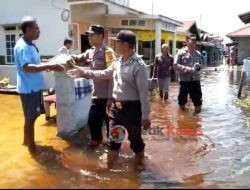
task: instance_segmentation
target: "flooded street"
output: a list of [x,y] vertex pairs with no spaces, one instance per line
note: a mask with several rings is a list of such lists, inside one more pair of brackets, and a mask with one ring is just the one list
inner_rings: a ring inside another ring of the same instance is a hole
[[84,137],[80,143],[70,144],[56,137],[56,123],[46,121],[44,116],[40,117],[36,123],[36,141],[44,151],[39,155],[30,155],[26,147],[22,146],[23,134],[23,118],[19,96],[11,95],[0,95],[1,105],[0,126],[0,188],[120,188],[238,188],[246,188],[250,186],[250,107],[245,106],[245,97],[240,101],[237,97],[240,71],[225,71],[221,68],[216,71],[211,68],[204,71],[202,80],[203,102],[203,112],[199,115],[194,117],[192,103],[188,103],[186,112],[178,109],[177,97],[179,88],[176,83],[172,83],[170,90],[170,99],[168,103],[160,101],[156,91],[151,93],[152,126],[157,129],[167,127],[198,129],[202,131],[202,135],[179,135],[167,134],[167,130],[163,130],[163,134],[151,132],[143,135],[146,145],[146,152],[145,171],[135,173],[133,165],[133,154],[127,142],[123,144],[119,159],[113,170],[108,170],[106,165],[107,147],[101,147],[95,152],[90,152],[86,149],[88,138]]

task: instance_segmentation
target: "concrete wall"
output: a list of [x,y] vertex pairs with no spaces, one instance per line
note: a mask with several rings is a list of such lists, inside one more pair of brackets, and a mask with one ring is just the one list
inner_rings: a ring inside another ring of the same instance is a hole
[[108,14],[128,14],[128,11],[125,9],[116,5],[110,4],[109,8],[108,9]]
[[247,37],[243,38],[239,38],[238,41],[239,45],[238,54],[238,63],[243,63],[243,60],[248,57],[250,57],[250,37],[247,38]]
[[106,14],[106,6],[102,4],[80,4],[78,5],[71,5],[71,9],[72,13],[71,16],[72,20],[85,22],[98,24],[103,25],[105,24],[105,17],[100,15]]
[[[68,23],[61,20],[61,16],[62,10],[55,9],[51,4],[51,0],[10,0],[1,2],[0,11],[0,16],[1,20],[9,19],[14,17],[18,19],[19,18],[21,19],[23,16],[28,15],[36,17],[38,21],[40,27],[41,33],[40,37],[36,43],[39,49],[41,55],[54,55],[59,47],[62,46],[64,38],[68,35]],[[5,44],[5,32],[4,28],[0,25],[0,56],[6,55]],[[56,0],[55,5],[61,8],[68,8],[67,0]]]
[[[17,80],[16,71],[16,67],[12,65],[0,65],[0,81],[3,77],[7,77],[10,78],[10,84],[12,85],[16,85],[16,78]],[[55,87],[55,81],[54,77],[53,72],[43,72],[44,76],[45,83],[46,89],[53,88]]]
[[6,77],[10,78],[10,84],[12,85],[16,85],[16,67],[11,65],[0,65],[0,80],[4,77]]
[[130,0],[110,0],[120,4],[125,6],[129,6],[129,4]]

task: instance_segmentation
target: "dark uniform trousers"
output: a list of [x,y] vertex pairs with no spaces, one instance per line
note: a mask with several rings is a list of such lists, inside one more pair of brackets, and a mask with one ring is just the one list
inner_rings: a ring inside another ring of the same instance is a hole
[[185,105],[187,102],[188,93],[190,95],[190,99],[191,98],[194,105],[195,106],[201,106],[202,104],[202,94],[200,81],[181,81],[180,84],[180,89],[178,99],[179,105]]
[[[141,123],[141,118],[142,114],[141,109],[141,105],[140,101],[127,101],[121,103],[122,107],[117,107],[115,103],[113,103],[110,109],[109,114],[109,125],[111,129],[113,126],[120,125],[126,128],[128,133],[128,138],[130,142],[130,148],[136,153],[140,152],[144,150],[145,145],[142,138]],[[121,147],[121,143],[117,143],[113,141],[109,141],[109,149],[118,151]]]
[[101,141],[103,138],[102,133],[102,129],[104,122],[105,122],[107,130],[107,137],[109,133],[108,129],[109,123],[108,116],[106,112],[106,108],[108,99],[102,98],[104,99],[92,99],[92,104],[90,109],[89,114],[88,124],[90,129],[91,137],[93,141]]

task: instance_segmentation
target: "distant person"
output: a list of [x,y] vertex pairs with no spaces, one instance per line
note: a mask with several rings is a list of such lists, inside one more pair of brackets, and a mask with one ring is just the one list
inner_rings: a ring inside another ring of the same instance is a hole
[[230,63],[229,64],[229,69],[231,66],[233,70],[234,68],[235,63],[236,65],[236,48],[234,47],[232,47],[229,54],[229,59]]
[[162,52],[155,57],[154,72],[154,77],[155,75],[158,79],[159,92],[160,98],[164,99],[166,101],[168,100],[169,94],[169,87],[171,79],[171,69],[173,66],[173,58],[169,53],[169,47],[167,44],[163,44],[162,47]]
[[70,53],[70,49],[71,49],[73,44],[73,40],[70,38],[65,38],[63,46],[60,48],[59,49],[57,55],[62,55],[60,54],[69,55],[72,53]]
[[178,53],[176,57],[174,65],[175,69],[179,72],[180,84],[180,88],[178,98],[178,104],[180,105],[181,109],[185,110],[185,105],[187,102],[188,94],[191,98],[195,108],[194,114],[197,114],[201,112],[202,100],[202,94],[200,81],[201,77],[200,76],[200,71],[203,64],[203,60],[202,56],[199,51],[196,50],[196,36],[192,35],[188,37],[187,42],[187,46]]

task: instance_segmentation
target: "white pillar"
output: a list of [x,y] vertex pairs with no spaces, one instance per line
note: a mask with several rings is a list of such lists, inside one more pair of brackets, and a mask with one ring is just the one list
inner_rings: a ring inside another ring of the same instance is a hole
[[159,54],[161,51],[161,23],[160,21],[156,21],[155,30],[155,55]]
[[139,42],[137,37],[136,39],[136,50],[137,54],[139,50]]
[[175,56],[176,52],[176,29],[173,33],[172,47],[172,55]]

